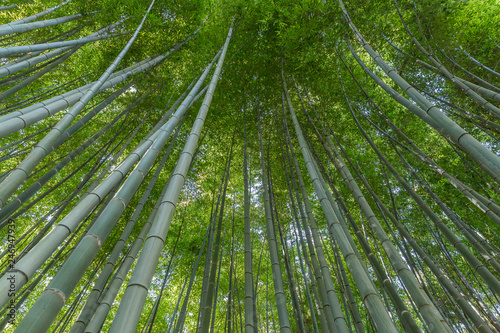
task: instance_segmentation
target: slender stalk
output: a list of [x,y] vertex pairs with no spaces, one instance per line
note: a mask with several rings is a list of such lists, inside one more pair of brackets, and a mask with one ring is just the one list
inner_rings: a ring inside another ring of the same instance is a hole
[[189,166],[192,160],[194,151],[216,87],[233,29],[231,25],[216,68],[198,115],[174,170],[172,178],[159,209],[160,214],[156,215],[151,229],[133,273],[123,297],[122,301],[110,328],[110,332],[134,332],[139,320],[142,307],[144,304],[152,277],[168,231]]
[[[350,238],[350,234],[346,235],[332,207],[327,198],[314,166],[314,162],[312,159],[301,129],[295,114],[286,86],[284,74],[284,70],[282,67],[282,76],[283,88],[295,128],[295,131],[299,140],[303,157],[306,163],[306,166],[317,195],[331,231],[335,235],[336,240],[340,247],[345,261],[346,261],[367,309],[377,328],[385,332],[397,332],[393,324],[388,313],[385,309],[381,298],[375,289],[364,267],[364,263],[360,262],[347,238]],[[344,329],[347,333],[345,319],[342,321]]]
[[269,247],[270,256],[277,309],[279,321],[279,328],[280,332],[291,332],[291,330],[286,303],[286,297],[284,293],[283,281],[280,262],[277,245],[271,213],[271,209],[268,185],[262,139],[262,133],[259,119],[259,142],[261,163],[261,173],[266,223],[266,227],[267,239]]
[[254,319],[255,317],[254,308],[255,304],[253,282],[252,244],[251,237],[250,214],[250,201],[248,175],[248,162],[246,120],[246,112],[244,109],[244,138],[243,165],[244,199],[244,238],[245,246],[244,250],[245,256],[244,262],[245,272],[245,302],[244,306],[245,312],[245,333],[252,333],[258,331],[256,323]]

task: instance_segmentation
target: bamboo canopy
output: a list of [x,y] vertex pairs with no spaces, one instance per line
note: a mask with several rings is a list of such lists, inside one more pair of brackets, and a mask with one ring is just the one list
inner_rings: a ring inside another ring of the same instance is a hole
[[355,333],[376,332],[500,332],[500,8],[495,0],[304,1],[176,0],[39,0],[15,1],[0,5],[0,277],[0,330],[7,332],[136,332]]

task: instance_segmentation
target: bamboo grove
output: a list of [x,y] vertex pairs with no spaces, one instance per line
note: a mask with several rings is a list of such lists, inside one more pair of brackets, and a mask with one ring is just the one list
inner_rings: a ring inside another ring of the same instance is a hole
[[2,2],[0,10],[0,325],[4,332],[336,332],[500,332],[500,7],[495,0],[282,1],[154,0],[37,0]]

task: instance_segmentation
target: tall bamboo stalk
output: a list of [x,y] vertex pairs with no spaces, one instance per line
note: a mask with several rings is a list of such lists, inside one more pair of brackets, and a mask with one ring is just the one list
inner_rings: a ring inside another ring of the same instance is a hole
[[[285,81],[284,70],[282,67],[282,78],[283,88],[292,118],[297,136],[300,144],[303,157],[310,177],[321,204],[322,209],[324,213],[332,233],[334,234],[339,245],[344,259],[347,263],[362,298],[368,311],[378,330],[389,332],[397,332],[382,302],[382,300],[372,283],[364,268],[364,264],[360,262],[347,238],[351,235],[346,235],[336,216],[334,211],[327,198],[317,173],[306,142],[304,138],[288,93]],[[343,324],[346,332],[347,330],[344,319]]]
[[207,260],[210,260],[210,264],[207,288],[206,298],[204,301],[204,307],[199,309],[203,312],[200,318],[200,323],[196,331],[208,333],[210,329],[210,326],[213,322],[212,313],[215,313],[215,306],[211,306],[216,303],[217,297],[215,278],[219,275],[217,267],[220,266],[222,259],[222,247],[221,242],[222,226],[222,222],[224,218],[224,211],[227,188],[230,175],[230,169],[233,150],[235,130],[234,130],[228,154],[228,160],[226,165],[224,183],[220,199],[220,209],[217,216],[217,227],[215,231],[215,238],[213,241],[213,248],[211,254],[211,258],[207,256]]
[[233,29],[231,25],[216,68],[198,115],[174,170],[172,178],[159,209],[160,214],[156,216],[145,244],[123,297],[122,301],[110,329],[110,332],[133,332],[137,326],[142,306],[144,303],[165,238],[168,232],[178,199],[190,164],[192,160],[194,151],[216,87]]
[[266,168],[262,139],[262,133],[259,119],[258,131],[259,129],[259,137],[260,159],[262,184],[264,208],[265,209],[266,229],[267,238],[269,249],[274,288],[275,292],[276,304],[279,321],[279,328],[281,333],[289,332],[291,333],[291,328],[288,316],[286,301],[286,297],[284,293],[283,281],[275,233],[272,219]]
[[252,243],[251,238],[250,213],[250,199],[249,192],[247,146],[246,115],[246,112],[244,109],[244,133],[243,168],[244,196],[244,242],[245,246],[244,250],[245,256],[244,262],[245,272],[245,302],[244,306],[245,312],[245,333],[249,333],[258,332],[257,326],[255,320],[254,308],[255,306],[253,279]]

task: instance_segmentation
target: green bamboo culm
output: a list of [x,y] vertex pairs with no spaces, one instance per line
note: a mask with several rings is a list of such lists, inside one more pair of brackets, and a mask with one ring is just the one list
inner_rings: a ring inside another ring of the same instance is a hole
[[192,159],[195,148],[209,108],[210,103],[214,94],[227,50],[232,34],[233,26],[231,25],[214,73],[202,105],[186,143],[173,172],[173,177],[165,194],[148,236],[144,244],[144,247],[137,263],[122,300],[121,304],[110,328],[110,332],[134,332],[137,326],[141,311],[137,305],[145,302],[148,287],[150,284],[165,238],[167,234],[179,195]]

